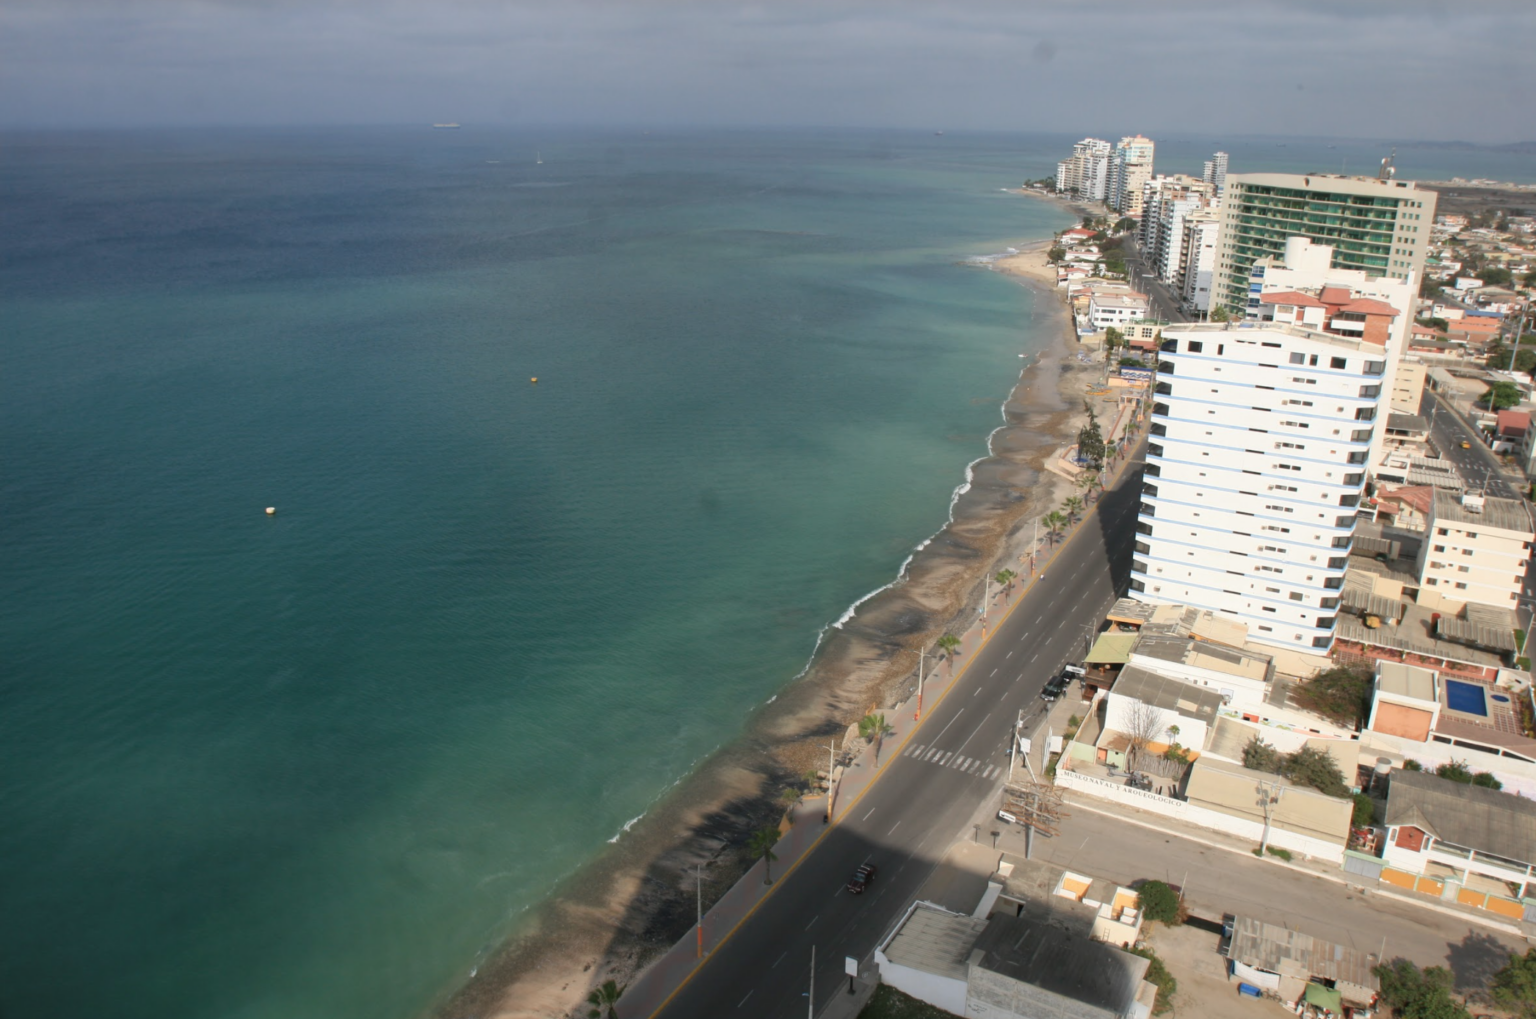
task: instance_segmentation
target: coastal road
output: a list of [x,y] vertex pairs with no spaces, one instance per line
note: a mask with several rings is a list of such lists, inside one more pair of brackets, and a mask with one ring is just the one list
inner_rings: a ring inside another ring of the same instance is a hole
[[[1430,438],[1442,457],[1451,461],[1471,491],[1478,491],[1487,482],[1487,495],[1518,500],[1520,496],[1502,474],[1496,457],[1484,443],[1480,435],[1433,392],[1425,389],[1421,405],[1421,413],[1430,419]],[[1463,440],[1471,445],[1467,450],[1459,447]]]
[[1172,323],[1190,322],[1189,316],[1184,313],[1178,296],[1157,278],[1155,267],[1150,264],[1133,242],[1124,245],[1123,252],[1125,256],[1129,280],[1136,291],[1148,294],[1149,300],[1149,314],[1155,319]]
[[[1006,776],[1008,743],[1019,712],[1039,713],[1041,686],[1067,662],[1081,660],[1106,611],[1127,583],[1141,479],[1135,464],[1118,488],[1104,493],[1095,513],[1084,521],[953,686],[903,746],[896,747],[884,773],[822,841],[656,1015],[676,1019],[701,1016],[776,1019],[806,1015],[812,946],[816,946],[815,1007],[817,1014],[835,994],[845,994],[844,957],[857,957],[866,973],[878,940],[889,930],[956,837],[986,799],[994,795]],[[855,867],[872,861],[880,871],[864,895],[850,895],[844,887]]]

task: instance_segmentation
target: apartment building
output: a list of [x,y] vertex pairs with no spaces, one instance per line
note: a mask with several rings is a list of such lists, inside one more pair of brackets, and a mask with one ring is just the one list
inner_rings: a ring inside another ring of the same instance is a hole
[[[1335,268],[1333,246],[1317,244],[1302,236],[1285,238],[1282,256],[1262,256],[1251,266],[1245,314],[1249,320],[1293,324],[1363,340],[1385,348],[1388,384],[1394,384],[1408,341],[1416,295],[1412,281],[1349,269]],[[1385,440],[1385,430],[1380,430],[1372,447],[1370,463],[1379,461]],[[1409,413],[1417,413],[1417,400]]]
[[1486,497],[1470,492],[1459,495],[1436,489],[1417,565],[1420,582],[1419,604],[1450,613],[1458,613],[1469,602],[1506,608],[1517,607],[1536,530],[1529,506],[1521,500]]
[[1063,192],[1074,192],[1085,200],[1102,201],[1106,198],[1108,187],[1111,146],[1106,140],[1087,138],[1075,143],[1071,157],[1057,164],[1056,189]]
[[1400,358],[1392,377],[1390,397],[1390,412],[1395,413],[1415,415],[1419,412],[1427,377],[1427,365],[1420,361],[1406,356]]
[[1142,217],[1139,234],[1139,246],[1148,262],[1162,281],[1177,289],[1182,275],[1185,263],[1185,241],[1184,222],[1191,215],[1211,205],[1211,187],[1203,181],[1182,174],[1170,177],[1160,176],[1148,182],[1143,189]]
[[1205,161],[1203,168],[1203,180],[1212,186],[1213,194],[1219,198],[1225,188],[1229,162],[1229,154],[1219,151],[1214,153],[1212,159]]
[[1184,236],[1182,245],[1185,261],[1179,284],[1179,293],[1186,307],[1203,319],[1210,310],[1220,226],[1220,213],[1214,209],[1203,209],[1184,217]]
[[1250,640],[1300,651],[1322,653],[1330,647],[1345,572],[1387,371],[1385,348],[1361,339],[1290,325],[1247,324],[1166,326],[1158,366],[1130,597],[1153,603],[1188,605],[1235,617],[1249,626]]
[[1155,148],[1154,141],[1138,135],[1124,137],[1116,145],[1111,156],[1108,189],[1108,204],[1125,216],[1139,219],[1142,214],[1143,186],[1152,178]]
[[1090,325],[1095,332],[1112,327],[1122,329],[1130,323],[1146,319],[1149,301],[1146,295],[1128,292],[1114,293],[1095,293],[1090,297],[1088,317]]
[[1267,255],[1282,256],[1287,237],[1300,236],[1331,247],[1332,267],[1418,283],[1421,278],[1435,214],[1436,192],[1418,188],[1413,182],[1333,175],[1229,174],[1222,202],[1222,228],[1217,260],[1214,302],[1239,315],[1247,308],[1250,273],[1255,261]]

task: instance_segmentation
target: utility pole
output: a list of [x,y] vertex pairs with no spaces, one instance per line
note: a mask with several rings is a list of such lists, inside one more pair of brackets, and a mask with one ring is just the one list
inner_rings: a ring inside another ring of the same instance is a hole
[[924,677],[925,649],[919,648],[918,652],[920,658],[916,708],[914,715],[914,721],[920,721],[922,708]]
[[985,640],[987,621],[987,610],[990,597],[990,576],[984,576],[984,595],[981,612],[982,639]]
[[1273,806],[1277,804],[1283,795],[1284,789],[1277,781],[1260,781],[1260,788],[1261,804],[1264,810],[1265,819],[1260,848],[1260,858],[1267,851],[1270,832]]
[[829,822],[832,815],[834,790],[833,781],[833,772],[835,768],[835,754],[836,740],[834,736],[829,744],[823,746],[829,750],[829,764],[827,790],[827,804],[823,819],[824,824]]
[[1010,750],[1009,782],[1013,779],[1016,761],[1020,751],[1020,733],[1023,721],[1023,712],[1021,708],[1018,712],[1015,729],[1012,735]]
[[696,958],[702,958],[703,950],[702,909],[702,895],[701,891],[702,881],[701,877],[702,863],[698,863],[696,867],[696,895],[697,917],[696,921],[697,935],[697,949]]
[[1032,783],[1026,786],[1005,786],[1003,801],[1005,809],[1014,815],[1025,828],[1026,838],[1026,860],[1031,857],[1034,833],[1038,830],[1045,837],[1056,837],[1059,833],[1059,821],[1068,815],[1063,810],[1061,793],[1054,787]]

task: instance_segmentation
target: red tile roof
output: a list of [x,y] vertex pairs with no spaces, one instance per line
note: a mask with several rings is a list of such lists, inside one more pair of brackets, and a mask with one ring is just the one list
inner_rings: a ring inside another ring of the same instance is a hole
[[1351,298],[1351,290],[1346,287],[1336,287],[1324,286],[1318,298],[1326,305],[1340,305],[1347,304]]
[[1315,297],[1298,291],[1276,291],[1260,294],[1261,303],[1272,304],[1293,305],[1303,307],[1324,307],[1325,305]]
[[1368,298],[1356,298],[1338,309],[1340,312],[1385,315],[1396,317],[1399,313],[1397,309],[1384,301]]
[[1382,490],[1379,495],[1380,501],[1393,501],[1410,506],[1422,513],[1427,515],[1430,511],[1433,501],[1435,489],[1431,486],[1407,486],[1398,488]]
[[1500,435],[1524,435],[1531,423],[1531,415],[1529,411],[1509,410],[1500,410],[1497,415],[1497,430]]

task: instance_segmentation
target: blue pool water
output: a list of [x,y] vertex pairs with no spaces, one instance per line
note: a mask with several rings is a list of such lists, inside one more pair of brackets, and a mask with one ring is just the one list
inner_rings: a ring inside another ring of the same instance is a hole
[[1488,713],[1484,690],[1480,685],[1453,680],[1445,680],[1446,698],[1449,707],[1455,711],[1487,717]]

